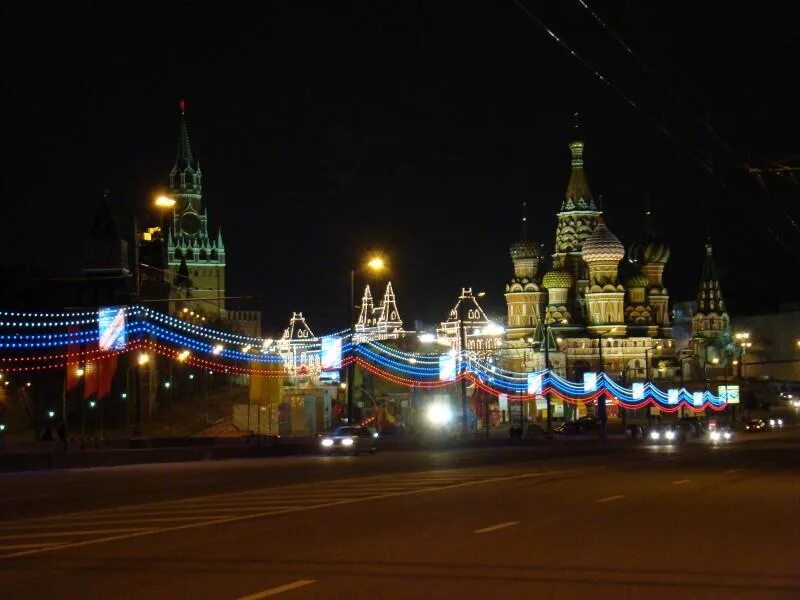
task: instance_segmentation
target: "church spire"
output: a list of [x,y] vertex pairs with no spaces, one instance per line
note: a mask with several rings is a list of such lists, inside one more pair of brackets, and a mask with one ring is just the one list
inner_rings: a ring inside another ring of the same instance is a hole
[[724,301],[713,255],[713,248],[709,237],[705,246],[705,257],[700,284],[698,290],[696,311],[693,317],[693,334],[708,337],[712,337],[720,332],[729,329],[729,318]]
[[527,230],[527,202],[523,200],[522,205],[522,211],[521,232],[521,236],[520,241],[527,241],[528,237]]
[[178,147],[176,160],[176,164],[180,169],[184,169],[188,166],[195,167],[188,131],[185,115],[185,100],[181,99],[179,103],[180,113],[179,135],[178,140]]
[[561,211],[580,210],[596,210],[596,206],[590,190],[583,166],[583,159],[584,143],[580,125],[579,114],[574,112],[573,139],[569,144],[571,156],[571,172],[564,201],[562,205]]

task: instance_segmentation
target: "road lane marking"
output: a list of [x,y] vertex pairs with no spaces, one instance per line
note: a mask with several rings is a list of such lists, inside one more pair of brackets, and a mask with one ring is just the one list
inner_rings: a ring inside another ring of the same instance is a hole
[[382,499],[416,495],[426,493],[444,491],[490,483],[496,483],[522,480],[563,471],[552,471],[550,472],[526,473],[489,479],[478,479],[442,487],[430,487],[398,492],[321,503],[312,505],[286,509],[260,512],[234,516],[214,518],[207,521],[171,526],[166,526],[117,535],[65,544],[51,548],[45,548],[23,551],[0,555],[0,558],[12,558],[44,553],[56,549],[65,549],[81,547],[126,539],[131,539],[161,533],[173,532],[257,519],[263,517],[287,514],[309,510],[347,505]]
[[104,534],[143,531],[150,528],[121,528],[97,530],[78,530],[51,532],[28,533],[5,535],[0,535],[0,540],[19,539],[29,539],[47,537],[53,537],[80,536]]
[[21,550],[31,548],[35,548],[39,549],[46,548],[62,545],[69,542],[38,542],[40,543],[24,544],[0,545],[0,551],[15,550]]
[[674,485],[679,485],[684,484],[690,482],[690,480],[688,479],[683,479],[681,480],[672,481]]
[[604,503],[613,501],[627,497],[624,495],[613,495],[608,497],[607,497],[597,500],[596,503]]
[[239,598],[238,600],[258,600],[266,597],[273,596],[288,591],[309,585],[315,582],[317,580],[299,580],[285,585],[272,588],[250,595]]
[[478,529],[472,532],[478,534],[486,533],[513,526],[520,524],[518,521],[509,521],[511,522],[506,522],[484,528]]

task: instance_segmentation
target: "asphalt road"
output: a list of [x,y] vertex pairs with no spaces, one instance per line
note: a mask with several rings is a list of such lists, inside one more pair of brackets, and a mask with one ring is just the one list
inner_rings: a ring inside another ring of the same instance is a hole
[[301,457],[0,475],[0,598],[124,598],[468,598],[502,594],[521,598],[594,596],[619,597],[800,598],[800,470],[800,433],[788,430],[780,434],[761,434],[715,449],[697,443],[671,448],[624,442],[555,443],[551,448],[533,447],[381,453],[356,457]]

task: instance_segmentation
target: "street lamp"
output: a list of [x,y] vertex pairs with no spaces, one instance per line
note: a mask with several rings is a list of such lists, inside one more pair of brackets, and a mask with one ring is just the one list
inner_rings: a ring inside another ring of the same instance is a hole
[[[347,419],[348,425],[352,425],[353,419],[353,391],[355,375],[355,359],[348,366],[346,372]],[[355,352],[355,327],[354,310],[355,308],[354,289],[356,268],[350,269],[350,302],[347,316],[351,331],[351,339],[352,351]],[[365,263],[365,267],[371,271],[377,273],[382,271],[387,268],[386,262],[380,255],[375,255]]]
[[143,367],[149,363],[151,357],[145,352],[140,352],[137,358],[137,363],[140,368],[134,369],[136,392],[136,412],[134,428],[134,435],[141,435],[142,431],[142,421],[141,398],[142,394],[141,383],[141,376],[140,372]]

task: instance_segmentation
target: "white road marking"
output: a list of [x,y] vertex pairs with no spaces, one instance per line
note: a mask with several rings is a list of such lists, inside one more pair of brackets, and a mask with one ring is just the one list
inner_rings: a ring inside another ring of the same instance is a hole
[[514,526],[520,523],[517,521],[509,521],[511,522],[506,522],[495,525],[489,527],[478,529],[473,531],[473,533],[480,534],[489,532],[509,527]]
[[4,535],[0,536],[0,540],[19,539],[29,539],[47,537],[47,538],[54,537],[80,536],[115,533],[132,532],[142,531],[149,528],[121,528],[117,529],[93,530],[78,530],[54,532],[44,532]]
[[679,480],[673,481],[674,486],[675,485],[679,485],[687,483],[691,480],[687,479],[681,479],[683,480]]
[[597,500],[596,503],[604,503],[613,501],[621,499],[627,497],[624,495],[613,495],[608,497],[607,497]]
[[[256,519],[264,517],[357,503],[388,498],[407,496],[448,490],[484,484],[528,479],[545,473],[541,472],[506,476],[489,479],[478,479],[441,487],[416,489],[327,502],[321,502],[317,504],[232,516],[210,516],[210,520],[171,526],[165,526],[89,540],[63,544],[49,548],[43,548],[23,551],[0,555],[0,558],[10,558],[44,553],[56,549],[64,549],[81,547],[125,539],[130,539],[154,534],[180,531]],[[130,509],[132,507],[120,507],[114,510]],[[135,522],[131,520],[121,520],[117,522]],[[145,519],[140,522],[149,522],[152,520]],[[124,516],[117,513],[114,517]],[[260,493],[268,493],[263,489]]]
[[39,542],[41,543],[26,544],[0,545],[0,550],[4,551],[9,550],[21,550],[31,548],[35,548],[39,549],[46,548],[62,545],[69,542]]
[[250,595],[239,598],[238,600],[258,600],[266,597],[273,596],[288,591],[309,585],[315,582],[317,580],[299,580],[292,583],[272,588]]

